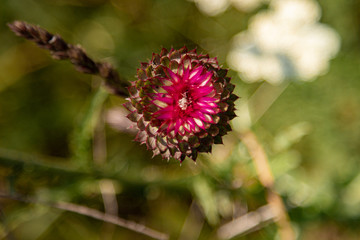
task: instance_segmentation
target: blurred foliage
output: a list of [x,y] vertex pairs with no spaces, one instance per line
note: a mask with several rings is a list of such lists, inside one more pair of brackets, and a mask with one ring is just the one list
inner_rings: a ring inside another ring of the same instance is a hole
[[[216,231],[222,224],[266,204],[265,193],[257,178],[253,165],[244,146],[234,131],[226,137],[223,145],[215,146],[212,154],[201,155],[197,164],[187,159],[181,165],[174,161],[166,162],[157,157],[153,158],[146,148],[135,143],[131,134],[114,130],[106,124],[106,113],[110,109],[121,106],[124,100],[107,94],[100,87],[99,78],[77,73],[68,62],[53,61],[45,51],[39,49],[33,44],[16,37],[7,28],[6,23],[16,20],[23,20],[40,25],[51,32],[61,34],[68,42],[81,44],[93,58],[113,63],[124,77],[133,80],[140,61],[145,61],[164,47],[197,47],[199,52],[207,52],[224,64],[233,36],[246,28],[249,18],[257,12],[245,13],[231,7],[225,12],[215,17],[204,16],[191,1],[179,0],[2,0],[0,6],[0,185],[2,192],[16,193],[53,201],[68,201],[105,211],[104,198],[108,193],[116,199],[117,214],[121,217],[139,222],[162,232],[169,233],[172,239],[217,239]],[[253,127],[269,155],[276,180],[276,189],[285,200],[291,219],[300,239],[358,239],[360,215],[360,81],[360,5],[358,1],[319,0],[323,12],[321,21],[333,27],[341,35],[342,47],[337,58],[332,61],[330,71],[312,83],[292,82]],[[146,239],[143,235],[77,214],[64,212],[39,205],[1,199],[1,213],[0,236],[19,239]],[[244,84],[234,72],[230,72],[238,95],[242,97],[238,103],[252,95],[261,83]],[[276,225],[270,224],[256,231],[235,239],[274,239],[277,234]],[[103,183],[105,179],[112,187],[110,193]],[[192,225],[183,224],[190,219]],[[261,103],[253,108],[262,108]]]

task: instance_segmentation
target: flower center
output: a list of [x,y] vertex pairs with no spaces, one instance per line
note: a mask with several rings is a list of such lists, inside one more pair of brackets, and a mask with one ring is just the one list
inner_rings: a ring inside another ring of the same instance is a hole
[[185,111],[190,103],[191,103],[191,101],[188,97],[188,92],[185,92],[181,94],[182,98],[178,101],[178,105],[181,110]]
[[214,123],[212,116],[219,112],[216,95],[216,91],[211,80],[213,75],[212,71],[206,71],[205,67],[199,66],[192,69],[186,69],[180,76],[169,69],[167,69],[168,78],[163,80],[163,91],[155,93],[153,102],[159,109],[152,115],[156,120],[155,122],[160,125],[158,131],[168,135],[170,133],[183,135],[187,133],[195,133],[203,129],[207,128],[210,124]]

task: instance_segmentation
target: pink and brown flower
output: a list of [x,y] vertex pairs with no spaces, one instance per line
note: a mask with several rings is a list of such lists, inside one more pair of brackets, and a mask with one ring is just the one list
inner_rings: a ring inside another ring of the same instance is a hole
[[219,68],[216,58],[211,58],[207,55],[198,55],[195,49],[190,51],[185,47],[178,50],[169,50],[163,49],[160,54],[153,54],[152,60],[147,63],[142,63],[137,72],[138,79],[130,84],[129,90],[130,96],[124,106],[131,112],[128,116],[138,130],[135,140],[146,145],[156,155],[161,154],[164,159],[174,158],[183,161],[187,156],[195,161],[199,152],[211,152],[212,144],[222,144],[222,138],[231,128],[228,122],[235,117],[234,108],[234,102],[238,97],[232,93],[235,86],[230,83],[230,78],[226,76],[228,70]]

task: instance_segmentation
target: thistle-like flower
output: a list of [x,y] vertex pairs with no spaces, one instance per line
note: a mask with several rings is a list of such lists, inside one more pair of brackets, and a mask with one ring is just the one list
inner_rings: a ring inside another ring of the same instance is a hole
[[184,47],[179,50],[170,49],[170,52],[163,48],[160,54],[153,54],[152,60],[147,63],[141,63],[141,67],[137,71],[137,80],[131,83],[129,90],[130,97],[124,105],[131,113],[127,116],[138,130],[135,140],[141,143],[145,143],[149,149],[153,151],[154,156],[160,154],[166,159],[173,158],[183,161],[187,156],[195,161],[199,152],[211,152],[212,144],[222,144],[222,137],[231,129],[229,121],[235,117],[234,108],[234,102],[238,97],[232,93],[235,86],[230,83],[230,78],[226,76],[228,70],[219,68],[217,58],[211,58],[207,55],[198,55],[195,49],[190,51]]

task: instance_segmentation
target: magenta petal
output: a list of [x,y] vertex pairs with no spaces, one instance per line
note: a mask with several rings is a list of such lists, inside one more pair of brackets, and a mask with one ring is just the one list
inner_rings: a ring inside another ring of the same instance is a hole
[[202,97],[198,99],[198,102],[215,102],[218,100],[216,98],[210,97]]
[[172,69],[167,68],[167,72],[166,70],[168,77],[169,75],[170,81],[171,79],[173,83],[179,83],[181,80],[181,78],[171,70]]
[[211,116],[205,113],[203,113],[204,120],[203,121],[210,123],[214,123],[214,122]]
[[197,112],[198,118],[200,118],[202,121],[207,122],[207,120],[202,112]]
[[196,68],[190,72],[190,76],[189,78],[190,82],[195,83],[199,77],[203,70],[203,66],[202,68],[201,66]]
[[195,131],[196,127],[196,125],[193,119],[192,118],[188,118],[187,123],[189,123],[190,126],[193,131]]
[[195,79],[193,79],[192,84],[197,85],[199,85],[201,87],[205,86],[211,79],[212,75],[212,73],[210,72],[208,72],[204,74],[199,76]]
[[179,129],[182,124],[182,120],[181,119],[177,119],[175,126],[175,134],[178,133]]
[[210,81],[212,77],[212,73],[210,72],[206,73],[206,74],[202,80],[202,81],[199,86],[202,87],[207,85]]
[[173,102],[173,98],[165,97],[156,97],[156,100],[163,102],[167,104],[172,104]]
[[189,79],[190,73],[190,69],[188,68],[184,70],[183,77],[183,81],[187,81]]
[[197,102],[196,105],[197,108],[201,110],[205,108],[213,108],[213,106],[209,105],[212,103],[210,102]]
[[171,86],[163,86],[163,89],[169,93],[174,92],[175,92],[175,89],[173,85]]
[[170,112],[168,113],[162,114],[157,117],[159,120],[170,119],[172,118],[172,114]]
[[195,118],[199,118],[199,116],[200,110],[196,111],[194,111],[189,114],[190,117]]
[[217,108],[216,110],[214,109],[209,108],[205,108],[201,110],[203,113],[214,114],[218,113],[217,112]]
[[203,87],[196,89],[195,94],[197,98],[198,98],[209,95],[214,89],[213,87],[209,87],[205,86],[207,87]]
[[214,108],[218,108],[218,105],[217,104],[213,102],[209,102],[208,104],[212,107]]
[[173,115],[173,109],[172,107],[169,107],[162,109],[154,113],[160,121],[161,120],[168,119],[172,119]]
[[212,102],[198,102],[197,105],[202,108],[217,108],[218,106],[216,103]]
[[209,115],[206,113],[202,111],[203,109],[201,111],[198,111],[192,115],[190,115],[194,118],[198,118],[203,121],[206,122],[213,122],[213,120],[210,115]]

